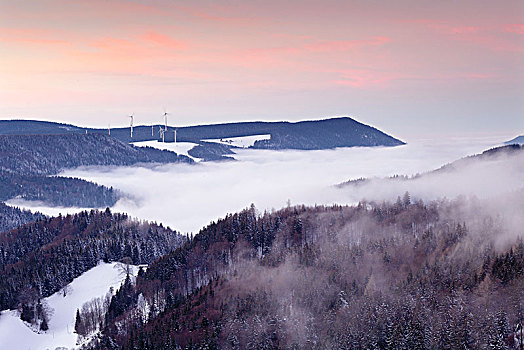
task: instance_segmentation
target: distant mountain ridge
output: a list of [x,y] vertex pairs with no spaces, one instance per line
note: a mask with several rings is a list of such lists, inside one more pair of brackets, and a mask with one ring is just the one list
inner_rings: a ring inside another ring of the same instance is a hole
[[524,144],[524,135],[522,135],[515,137],[515,138],[505,142],[503,143],[507,145],[516,144]]
[[140,163],[162,163],[181,162],[192,163],[192,159],[169,151],[165,151],[147,147],[135,147],[108,136],[100,134],[74,134],[65,134],[6,135],[0,136],[0,201],[4,201],[15,197],[33,201],[41,201],[56,206],[97,208],[115,205],[119,195],[112,189],[83,180],[48,175],[55,175],[65,168],[72,168],[82,166],[122,166]]
[[[252,148],[269,149],[326,149],[340,147],[398,146],[405,143],[375,128],[361,123],[347,117],[296,122],[241,122],[177,127],[177,141],[201,143],[207,140],[269,134],[272,137],[268,140],[257,141]],[[42,134],[83,133],[97,133],[110,134],[107,129],[82,128],[74,125],[37,121],[18,120],[0,121],[0,135]],[[127,143],[160,139],[159,128],[164,126],[158,125],[138,126],[133,128],[133,138],[130,137],[130,128],[111,128],[111,136]],[[167,142],[174,142],[174,127],[168,125],[168,130],[164,137]]]
[[271,133],[271,138],[268,140],[260,140],[255,142],[253,148],[276,149],[326,149],[340,147],[351,147],[396,146],[405,144],[405,143],[384,133],[377,129],[358,122],[350,118],[334,118],[325,120],[297,122],[298,123],[280,124]]
[[20,135],[0,136],[0,170],[25,175],[53,175],[66,168],[72,168],[81,166],[104,165],[130,165],[142,162],[156,162],[160,163],[177,162],[193,162],[190,158],[169,151],[143,147],[135,147],[108,136],[94,133],[90,134],[29,135]]
[[25,135],[48,134],[80,133],[85,133],[86,128],[81,128],[73,125],[61,123],[43,121],[33,120],[0,120],[0,135]]

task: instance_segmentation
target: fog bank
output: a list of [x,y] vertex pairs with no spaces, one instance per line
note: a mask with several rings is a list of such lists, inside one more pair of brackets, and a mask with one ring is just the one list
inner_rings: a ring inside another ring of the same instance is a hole
[[[340,190],[333,185],[352,179],[363,177],[383,177],[399,174],[411,175],[432,170],[467,155],[478,153],[495,145],[493,139],[452,139],[437,141],[431,140],[414,141],[407,145],[391,148],[350,148],[316,151],[291,151],[237,150],[237,162],[211,162],[192,165],[174,164],[151,167],[82,168],[65,171],[62,175],[78,177],[116,188],[125,193],[126,197],[117,202],[113,210],[127,212],[132,216],[160,222],[183,232],[196,232],[210,222],[231,212],[235,212],[254,203],[259,210],[277,209],[289,204],[354,204],[368,195],[365,191]],[[378,194],[382,197],[395,197],[408,189],[395,187],[390,191]],[[428,192],[429,197],[440,197],[440,192]]]

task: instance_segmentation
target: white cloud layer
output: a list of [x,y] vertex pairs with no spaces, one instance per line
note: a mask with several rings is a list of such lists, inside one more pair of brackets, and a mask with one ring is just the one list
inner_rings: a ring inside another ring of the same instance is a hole
[[[237,162],[214,162],[192,165],[174,164],[151,167],[83,168],[65,171],[62,175],[79,177],[119,189],[128,195],[116,204],[113,210],[127,212],[132,216],[144,219],[157,221],[183,232],[196,232],[210,222],[231,212],[236,212],[254,203],[260,211],[282,208],[289,201],[293,204],[353,204],[364,197],[377,196],[387,199],[395,198],[409,188],[391,186],[379,187],[378,192],[373,188],[363,188],[358,191],[336,188],[332,185],[351,179],[363,177],[382,177],[397,174],[413,174],[432,170],[462,157],[480,152],[495,145],[494,139],[452,139],[439,141],[423,140],[395,148],[351,148],[316,151],[288,151],[238,150]],[[432,189],[421,190],[426,199],[458,195],[468,179],[454,185],[455,191],[440,191],[441,183],[428,184]],[[505,168],[494,168],[495,174],[490,174],[490,179]],[[480,180],[477,186],[485,186]],[[479,188],[470,188],[473,193]]]

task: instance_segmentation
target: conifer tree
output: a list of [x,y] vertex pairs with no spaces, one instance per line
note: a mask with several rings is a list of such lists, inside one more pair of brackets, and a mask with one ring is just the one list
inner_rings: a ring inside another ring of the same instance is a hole
[[49,329],[48,324],[46,318],[47,317],[44,317],[40,325],[40,330],[44,331],[44,332],[48,330]]
[[79,310],[77,309],[76,315],[75,326],[75,332],[79,335],[84,335],[84,329]]

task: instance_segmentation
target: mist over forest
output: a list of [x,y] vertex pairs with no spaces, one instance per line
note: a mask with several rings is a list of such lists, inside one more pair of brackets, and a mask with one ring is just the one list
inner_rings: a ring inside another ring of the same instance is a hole
[[[446,141],[430,140],[415,141],[405,146],[364,148],[343,148],[332,150],[310,151],[286,151],[236,150],[236,162],[216,162],[200,164],[193,166],[177,164],[154,167],[135,167],[79,168],[62,172],[64,176],[77,177],[120,190],[127,195],[115,204],[114,210],[127,212],[134,216],[164,223],[183,232],[196,232],[211,221],[228,213],[239,211],[253,203],[261,210],[275,210],[290,204],[355,204],[362,199],[387,200],[394,201],[399,194],[409,191],[416,197],[429,200],[444,197],[453,198],[460,194],[484,196],[483,180],[488,188],[496,191],[500,178],[508,179],[508,187],[523,184],[518,172],[522,170],[522,162],[515,164],[504,163],[479,178],[472,167],[467,168],[471,174],[456,173],[450,180],[444,176],[435,176],[433,180],[416,181],[401,183],[375,181],[373,185],[339,189],[334,185],[361,178],[382,178],[398,175],[410,176],[431,171],[466,156],[480,153],[494,145],[493,139],[451,139]],[[505,171],[504,166],[518,167],[513,171]],[[469,181],[470,174],[475,177],[475,181]]]
[[271,213],[258,211],[252,207],[212,223],[182,247],[151,264],[148,270],[138,276],[136,285],[123,284],[108,309],[110,327],[96,343],[95,348],[104,348],[113,340],[125,349],[152,349],[170,347],[241,349],[246,348],[379,348],[384,349],[443,348],[447,349],[518,348],[524,303],[521,292],[524,281],[524,245],[522,241],[522,190],[489,202],[462,197],[454,200],[420,201],[413,202],[407,192],[395,203],[360,202],[356,207],[294,206]]

